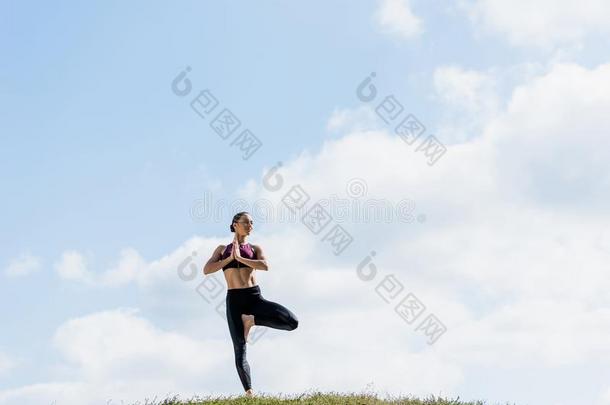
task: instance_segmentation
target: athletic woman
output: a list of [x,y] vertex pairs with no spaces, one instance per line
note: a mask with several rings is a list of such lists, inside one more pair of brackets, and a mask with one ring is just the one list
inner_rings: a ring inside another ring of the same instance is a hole
[[235,235],[232,243],[226,246],[219,245],[205,265],[203,270],[205,275],[213,273],[222,268],[227,283],[226,310],[228,325],[233,344],[237,371],[247,397],[255,396],[251,384],[250,368],[246,358],[246,346],[248,334],[251,327],[255,325],[290,331],[296,329],[298,325],[298,319],[292,312],[280,304],[267,300],[261,295],[261,291],[255,279],[255,270],[268,270],[265,256],[260,246],[246,243],[246,239],[253,229],[253,222],[251,216],[246,212],[239,212],[233,218],[230,229]]

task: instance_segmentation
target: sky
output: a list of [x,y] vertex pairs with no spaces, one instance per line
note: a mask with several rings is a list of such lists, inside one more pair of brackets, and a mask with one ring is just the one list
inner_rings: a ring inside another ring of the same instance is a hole
[[[503,405],[610,405],[610,215],[610,59],[610,3],[604,0],[516,0],[242,1],[221,2],[0,2],[0,289],[0,405],[126,403],[170,396],[242,395],[223,307],[227,283],[220,272],[204,276],[200,270],[215,248],[232,240],[229,224],[236,211],[251,211],[255,226],[249,240],[264,249],[270,270],[254,272],[264,297],[289,308],[300,320],[294,332],[255,327],[248,355],[255,392],[292,395],[312,390],[348,392],[371,390],[380,395],[443,396]],[[221,125],[228,110],[240,126]]]

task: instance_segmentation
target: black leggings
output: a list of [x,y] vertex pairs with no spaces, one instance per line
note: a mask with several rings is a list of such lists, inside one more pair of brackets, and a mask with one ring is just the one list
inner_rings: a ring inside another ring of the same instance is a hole
[[241,314],[254,315],[254,324],[260,326],[265,326],[288,331],[296,329],[298,325],[298,320],[292,312],[283,306],[277,303],[269,301],[263,298],[259,286],[255,285],[254,287],[231,289],[227,289],[226,305],[227,319],[235,353],[235,362],[238,374],[245,391],[251,389],[250,367],[246,359],[246,342],[244,336],[244,329]]

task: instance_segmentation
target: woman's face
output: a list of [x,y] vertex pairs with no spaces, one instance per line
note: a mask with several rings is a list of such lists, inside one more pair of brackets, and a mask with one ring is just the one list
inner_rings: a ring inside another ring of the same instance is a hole
[[249,235],[251,232],[253,228],[253,221],[251,216],[247,214],[241,216],[239,220],[235,222],[234,227],[235,230],[237,234],[242,235]]

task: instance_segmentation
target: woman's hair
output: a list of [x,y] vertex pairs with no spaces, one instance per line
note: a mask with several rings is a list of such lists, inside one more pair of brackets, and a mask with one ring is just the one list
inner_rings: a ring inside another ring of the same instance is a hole
[[235,232],[235,230],[233,224],[234,223],[238,221],[241,217],[247,214],[249,214],[249,212],[244,211],[236,214],[235,215],[230,226],[230,230],[231,232]]

